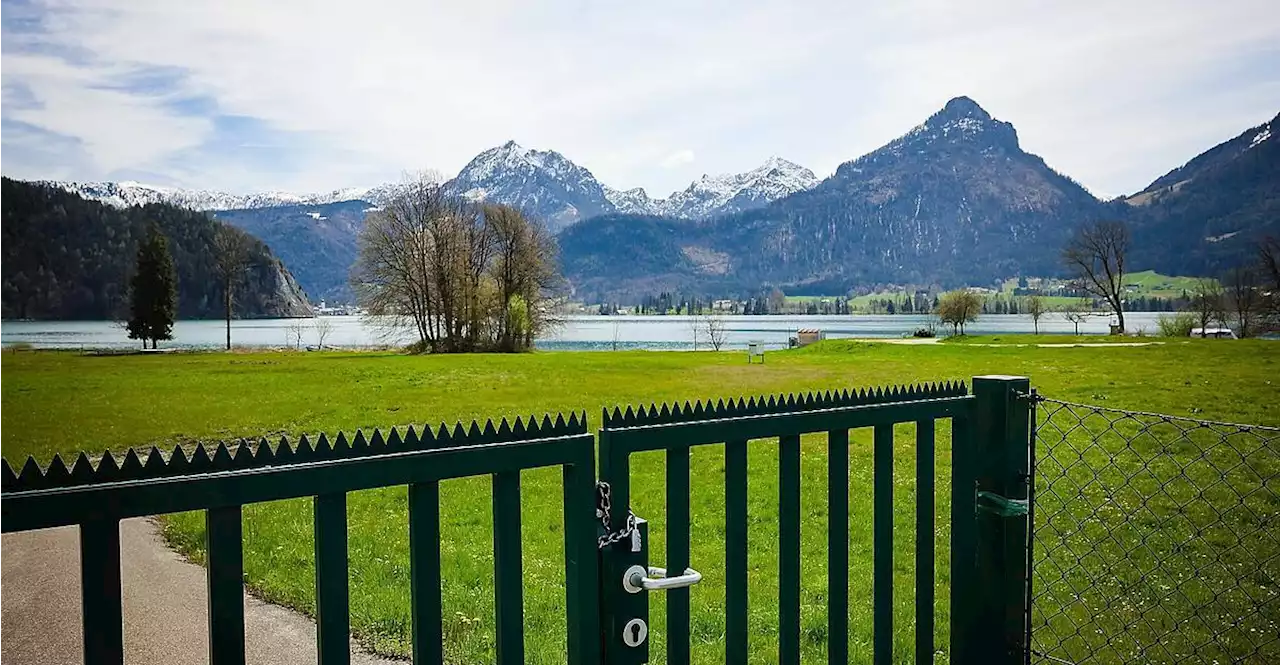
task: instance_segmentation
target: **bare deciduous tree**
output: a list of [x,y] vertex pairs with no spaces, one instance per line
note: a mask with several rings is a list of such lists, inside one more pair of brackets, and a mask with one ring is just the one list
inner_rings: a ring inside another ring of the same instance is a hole
[[1045,303],[1042,297],[1038,295],[1030,295],[1025,302],[1025,308],[1026,312],[1033,320],[1034,333],[1038,335],[1038,325],[1039,321],[1047,311]]
[[495,249],[491,273],[497,284],[499,301],[505,309],[506,315],[500,319],[499,344],[502,350],[511,351],[532,347],[534,335],[556,325],[544,296],[560,287],[561,279],[555,262],[558,251],[554,238],[544,224],[509,206],[486,205],[483,209],[485,220],[494,237]]
[[768,314],[782,314],[786,304],[785,293],[780,289],[775,287],[771,289],[767,297]]
[[703,326],[707,337],[714,351],[719,351],[725,342],[727,335],[727,331],[724,318],[715,311],[703,317]]
[[289,321],[286,327],[286,344],[296,350],[300,350],[302,338],[306,329],[306,319],[294,318]]
[[1092,309],[1092,303],[1085,299],[1083,299],[1077,302],[1062,306],[1059,310],[1064,319],[1074,324],[1074,334],[1079,335],[1079,326],[1089,318],[1096,314]]
[[1263,321],[1270,326],[1280,328],[1280,239],[1268,237],[1259,243],[1258,254],[1259,275],[1261,280],[1260,307]]
[[1199,279],[1190,295],[1189,310],[1196,315],[1202,337],[1207,337],[1209,328],[1211,323],[1219,323],[1225,325],[1226,313],[1225,299],[1222,287],[1216,279]]
[[982,309],[982,298],[978,294],[965,290],[946,293],[940,298],[936,313],[941,321],[952,326],[954,335],[957,332],[963,336],[965,324],[976,320]]
[[1124,311],[1124,289],[1125,261],[1130,241],[1128,229],[1122,221],[1099,221],[1080,229],[1076,236],[1065,248],[1063,254],[1064,263],[1075,275],[1075,282],[1078,287],[1104,300],[1115,314],[1121,333],[1125,330]]
[[326,340],[331,334],[333,330],[333,323],[332,318],[328,316],[318,315],[313,320],[313,326],[317,339],[317,349],[323,350]]
[[219,224],[213,239],[213,250],[216,272],[223,287],[226,328],[226,349],[231,350],[231,324],[235,291],[248,267],[249,253],[251,246],[251,239],[247,234],[240,230],[225,224]]
[[553,322],[546,298],[559,277],[554,263],[555,243],[543,226],[506,206],[478,206],[445,192],[438,177],[426,175],[407,183],[402,192],[367,219],[359,237],[359,254],[350,279],[360,304],[387,331],[409,330],[416,335],[416,348],[436,352],[461,352],[489,349],[512,351],[531,348],[535,336]]
[[1254,328],[1262,305],[1262,297],[1258,287],[1258,278],[1256,270],[1250,265],[1235,267],[1228,275],[1226,281],[1226,292],[1227,302],[1237,325],[1240,338],[1248,337]]

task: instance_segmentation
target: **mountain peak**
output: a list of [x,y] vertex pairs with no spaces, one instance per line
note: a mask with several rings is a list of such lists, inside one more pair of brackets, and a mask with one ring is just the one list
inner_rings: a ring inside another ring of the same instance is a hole
[[985,154],[996,154],[1007,151],[1020,152],[1016,131],[1011,124],[996,119],[969,97],[959,96],[948,101],[944,107],[907,133],[882,147],[851,162],[847,162],[837,169],[837,174],[851,175],[861,172],[862,167],[888,159],[897,159],[929,153],[939,150],[977,150]]
[[529,149],[509,139],[505,144],[484,151],[471,160],[446,186],[448,191],[472,200],[484,200],[511,205],[544,219],[554,231],[582,217],[614,211],[600,184],[590,172],[557,152]]
[[813,181],[803,187],[807,188],[817,183],[816,177],[811,170],[787,159],[775,155],[770,157],[759,167],[749,173],[753,175],[759,175],[772,173],[793,174],[803,180]]
[[991,115],[976,102],[967,96],[958,96],[948,101],[943,108],[932,117],[940,119],[949,119],[972,118],[983,121],[988,121],[992,119]]

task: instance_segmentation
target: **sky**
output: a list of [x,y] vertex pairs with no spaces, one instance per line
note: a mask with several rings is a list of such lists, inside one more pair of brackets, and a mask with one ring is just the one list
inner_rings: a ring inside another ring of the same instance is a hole
[[50,0],[2,0],[2,173],[21,179],[124,180],[243,193],[275,190],[314,192],[393,181],[426,168],[453,175],[480,151],[512,139],[527,147],[557,150],[615,188],[641,187],[661,197],[706,173],[742,172],[778,154],[822,175],[908,131],[955,96],[969,95],[995,117],[1014,123],[1023,146],[1102,197],[1132,192],[1204,150],[1280,113],[1280,16],[1271,0],[898,1],[894,2],[815,1],[431,0]]

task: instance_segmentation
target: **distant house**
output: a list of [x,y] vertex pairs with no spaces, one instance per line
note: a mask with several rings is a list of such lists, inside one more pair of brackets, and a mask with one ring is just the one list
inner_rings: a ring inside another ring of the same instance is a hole
[[729,300],[715,300],[712,304],[712,309],[716,311],[731,311],[735,304],[733,300]]

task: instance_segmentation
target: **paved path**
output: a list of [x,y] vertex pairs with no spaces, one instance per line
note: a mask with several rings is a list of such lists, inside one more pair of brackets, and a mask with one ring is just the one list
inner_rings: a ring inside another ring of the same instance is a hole
[[[0,660],[5,665],[65,665],[83,662],[81,627],[78,530],[74,527],[5,534],[0,545],[0,625]],[[121,528],[125,661],[131,665],[204,665],[208,663],[207,604],[204,569],[181,558],[165,545],[154,522],[142,518],[123,521]],[[316,663],[315,627],[312,621],[296,612],[260,601],[245,594],[247,662],[252,664],[309,665]],[[375,659],[352,645],[352,662],[361,665],[396,662]]]
[[[977,343],[951,344],[947,346],[965,347],[1025,347],[1054,348],[1107,347],[1140,347],[1165,344],[1159,341],[1148,341],[1146,342],[1091,342],[1069,343]],[[942,344],[943,338],[918,338],[908,337],[906,338],[832,338],[858,342],[912,345]]]

